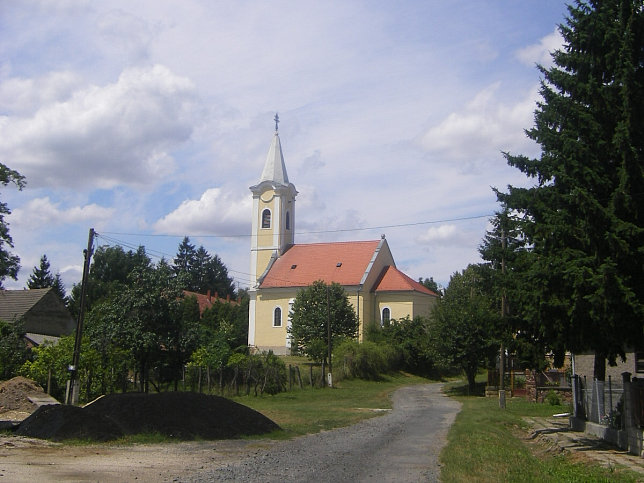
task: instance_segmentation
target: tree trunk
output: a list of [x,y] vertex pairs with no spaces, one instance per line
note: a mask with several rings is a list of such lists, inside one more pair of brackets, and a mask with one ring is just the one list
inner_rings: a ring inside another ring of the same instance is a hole
[[606,359],[604,354],[596,352],[594,360],[594,378],[600,381],[605,381],[606,365]]
[[198,375],[197,392],[200,393],[202,392],[202,368],[203,367],[199,366],[197,371]]
[[223,364],[224,363],[220,364],[219,373],[219,391],[220,395],[223,394]]
[[476,374],[477,370],[469,370],[469,369],[465,371],[468,383],[468,395],[471,395],[475,393],[476,386],[475,379]]

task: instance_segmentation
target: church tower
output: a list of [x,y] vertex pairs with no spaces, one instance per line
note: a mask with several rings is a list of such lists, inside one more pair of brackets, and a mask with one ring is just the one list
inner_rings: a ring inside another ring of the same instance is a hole
[[[295,199],[297,192],[294,185],[289,182],[281,146],[278,130],[279,116],[275,114],[275,132],[268,153],[263,171],[258,184],[250,187],[253,198],[251,242],[250,277],[250,295],[249,334],[253,334],[255,322],[255,305],[256,295],[255,290],[261,279],[273,261],[284,253],[288,247],[294,244],[295,212]],[[249,345],[253,345],[253,335],[249,335]]]

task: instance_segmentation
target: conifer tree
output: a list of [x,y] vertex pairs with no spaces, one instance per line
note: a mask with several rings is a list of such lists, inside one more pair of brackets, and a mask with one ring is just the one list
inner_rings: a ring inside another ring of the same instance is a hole
[[644,296],[644,184],[644,8],[641,0],[578,0],[569,10],[569,16],[560,29],[564,42],[563,48],[553,54],[554,67],[539,67],[543,77],[540,102],[535,113],[535,125],[526,134],[542,147],[539,159],[506,154],[507,161],[536,182],[529,188],[508,187],[508,193],[498,193],[500,201],[523,216],[522,230],[532,249],[530,267],[524,274],[522,313],[533,333],[542,335],[561,363],[564,350],[595,352],[595,377],[604,380],[606,359],[612,364],[630,348],[643,344]]
[[33,268],[33,271],[27,283],[28,288],[31,289],[48,288],[53,287],[58,296],[66,303],[67,299],[65,292],[65,288],[59,273],[58,272],[55,276],[50,273],[50,263],[45,253],[40,260],[39,266]]
[[39,267],[33,267],[33,271],[27,283],[28,289],[36,289],[53,287],[54,281],[54,276],[50,272],[50,264],[45,253],[40,259]]
[[203,246],[196,248],[190,241],[189,237],[184,237],[178,248],[177,254],[173,261],[173,270],[182,288],[187,290],[205,294],[209,291],[214,295],[215,293],[223,297],[235,295],[233,280],[228,275],[228,270],[221,260],[217,255],[211,256]]

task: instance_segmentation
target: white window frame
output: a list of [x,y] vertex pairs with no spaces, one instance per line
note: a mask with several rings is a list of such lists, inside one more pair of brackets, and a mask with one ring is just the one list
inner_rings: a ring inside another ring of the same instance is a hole
[[384,315],[384,311],[387,310],[389,313],[389,317],[388,322],[390,323],[392,319],[392,312],[390,307],[389,306],[386,306],[382,307],[380,315],[381,315],[381,319],[380,323],[381,327],[384,327],[385,323]]
[[[273,219],[273,217],[272,212],[270,208],[264,208],[261,213],[260,225],[261,229],[270,229],[272,225]],[[269,222],[267,227],[264,226],[264,215],[268,210],[269,216]]]

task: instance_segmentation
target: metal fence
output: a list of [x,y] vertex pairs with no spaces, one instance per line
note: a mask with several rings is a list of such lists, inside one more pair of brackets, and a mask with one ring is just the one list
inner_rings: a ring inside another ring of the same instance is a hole
[[608,426],[617,429],[624,429],[624,403],[623,399],[624,389],[622,381],[615,381],[609,376],[607,381],[589,380],[585,377],[580,377],[575,375],[573,379],[573,402],[575,406],[575,416],[596,423]]

